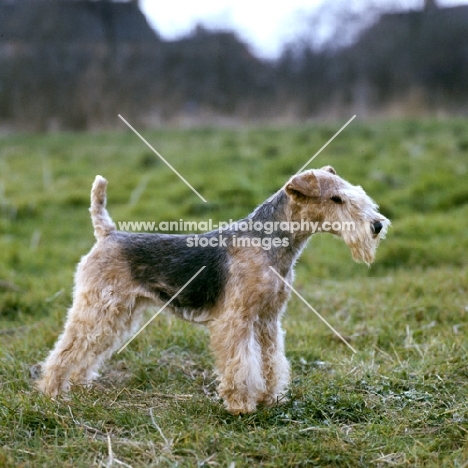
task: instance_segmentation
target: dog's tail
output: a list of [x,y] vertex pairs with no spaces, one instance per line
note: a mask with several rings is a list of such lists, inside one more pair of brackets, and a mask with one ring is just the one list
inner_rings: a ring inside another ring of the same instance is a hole
[[117,229],[106,208],[106,194],[107,180],[98,174],[94,181],[91,192],[91,203],[90,210],[92,222],[94,229],[94,234],[97,240],[99,240],[107,236]]

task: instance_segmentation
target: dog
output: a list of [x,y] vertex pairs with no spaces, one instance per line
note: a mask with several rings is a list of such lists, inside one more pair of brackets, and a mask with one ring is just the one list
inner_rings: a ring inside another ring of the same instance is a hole
[[68,392],[73,384],[88,384],[98,376],[98,369],[117,349],[137,331],[144,311],[152,305],[170,303],[169,308],[177,317],[207,326],[219,382],[218,393],[228,411],[234,415],[253,412],[260,403],[271,407],[282,400],[289,385],[290,369],[284,350],[284,333],[280,324],[290,295],[295,263],[310,237],[316,232],[328,232],[342,238],[350,249],[354,260],[369,264],[373,262],[379,241],[385,237],[390,221],[378,211],[378,206],[363,190],[339,177],[330,165],[320,169],[308,170],[294,176],[280,189],[245,218],[222,228],[198,235],[144,234],[118,231],[106,208],[106,179],[97,175],[91,193],[91,216],[97,241],[92,249],[79,263],[75,276],[73,300],[63,332],[42,366],[42,375],[36,386],[50,398]]

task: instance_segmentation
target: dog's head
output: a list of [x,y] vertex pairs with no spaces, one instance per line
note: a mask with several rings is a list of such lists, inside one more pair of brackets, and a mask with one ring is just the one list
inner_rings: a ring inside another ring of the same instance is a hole
[[365,192],[360,186],[355,186],[338,176],[332,166],[326,166],[320,169],[305,171],[292,177],[285,186],[284,190],[289,199],[291,221],[301,221],[301,232],[309,222],[309,232],[299,233],[307,236],[319,232],[328,232],[341,237],[350,249],[354,260],[369,264],[373,262],[379,241],[385,237],[390,221],[378,211],[378,206]]

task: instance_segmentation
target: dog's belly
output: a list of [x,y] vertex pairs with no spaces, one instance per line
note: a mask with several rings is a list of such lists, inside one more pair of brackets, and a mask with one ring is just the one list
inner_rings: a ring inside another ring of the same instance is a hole
[[203,310],[198,309],[182,308],[173,308],[171,311],[174,315],[183,320],[202,325],[206,325],[212,318],[212,312],[208,310],[202,309]]

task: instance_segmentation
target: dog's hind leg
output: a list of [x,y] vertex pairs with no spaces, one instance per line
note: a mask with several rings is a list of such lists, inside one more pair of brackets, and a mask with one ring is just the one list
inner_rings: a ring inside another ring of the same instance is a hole
[[86,384],[93,380],[98,374],[98,370],[103,361],[109,357],[123,342],[130,332],[141,314],[141,310],[131,304],[118,300],[104,303],[96,300],[89,301],[84,294],[77,296],[73,305],[69,312],[68,319],[65,328],[56,345],[42,366],[42,375],[36,386],[47,395],[54,397],[69,390],[71,384]]

